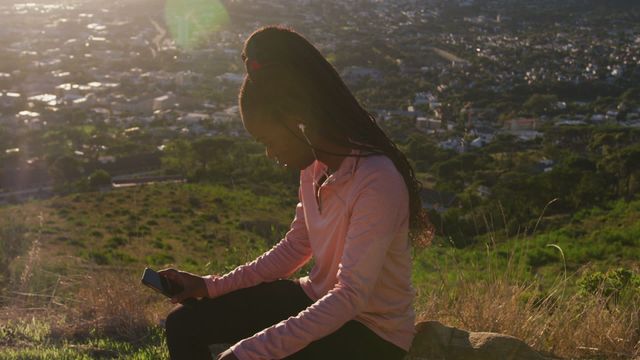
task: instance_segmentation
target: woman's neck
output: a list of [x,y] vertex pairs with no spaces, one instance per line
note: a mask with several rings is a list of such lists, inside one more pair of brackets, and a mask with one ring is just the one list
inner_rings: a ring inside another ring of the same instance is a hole
[[327,172],[330,174],[338,170],[347,155],[351,153],[352,149],[350,148],[338,145],[331,146],[324,146],[320,149],[336,154],[345,154],[344,156],[340,155],[336,155],[328,154],[322,151],[316,151],[317,159],[328,167]]

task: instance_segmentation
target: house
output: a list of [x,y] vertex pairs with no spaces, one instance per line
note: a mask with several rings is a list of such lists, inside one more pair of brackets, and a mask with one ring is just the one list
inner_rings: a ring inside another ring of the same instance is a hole
[[173,107],[175,100],[175,96],[170,91],[170,93],[154,98],[152,108],[153,112],[161,110],[160,111],[169,109]]
[[508,131],[506,132],[510,134],[517,137],[519,141],[528,141],[543,137],[543,133],[536,130],[511,130],[513,131]]
[[94,82],[90,82],[86,85],[91,93],[97,93],[106,92],[110,90],[114,89],[120,86],[120,84],[118,83],[114,83],[102,82],[92,81]]
[[635,120],[640,120],[640,112],[629,112],[626,117],[627,122],[628,121]]
[[18,123],[23,123],[27,125],[34,121],[39,121],[40,115],[40,113],[26,110],[23,110],[16,114],[15,118]]
[[198,136],[203,134],[206,133],[207,129],[199,123],[192,123],[188,125],[188,128],[190,133]]
[[617,119],[619,112],[614,110],[610,110],[606,113],[605,117],[607,121],[614,121]]
[[56,95],[44,93],[43,94],[35,95],[28,98],[29,101],[31,101],[43,104],[43,105],[56,106],[58,103]]
[[505,129],[513,131],[528,130],[535,130],[538,126],[538,119],[534,118],[518,118],[505,121],[504,126]]
[[99,59],[104,62],[113,63],[119,62],[128,59],[123,51],[107,49],[95,49],[90,52],[93,58]]
[[436,96],[435,96],[430,92],[419,92],[415,94],[414,99],[414,105],[429,105],[433,103],[438,101]]
[[424,105],[428,104],[426,93],[422,92],[420,92],[415,94],[413,104],[416,105]]
[[227,72],[223,74],[216,77],[216,79],[222,82],[229,83],[233,85],[238,85],[242,84],[244,80],[244,76],[243,74],[239,74]]
[[0,92],[0,106],[5,107],[13,107],[19,104],[21,98],[21,94],[16,92],[10,92]]
[[539,173],[548,172],[552,170],[555,163],[554,161],[546,158],[542,158],[542,159],[537,161],[536,163],[532,165],[531,170],[535,173]]
[[490,197],[492,193],[490,188],[484,185],[479,185],[476,189],[476,191],[477,195],[483,198],[487,198]]
[[114,163],[116,160],[114,156],[110,156],[106,155],[104,156],[100,156],[99,155],[98,160],[101,164]]
[[136,126],[137,127],[133,127],[125,129],[123,132],[126,135],[130,135],[141,132],[140,131],[140,128]]
[[[497,114],[495,109],[491,108],[487,108],[467,107],[460,110],[460,115],[465,116],[467,121],[469,125],[475,126],[479,124],[488,125],[494,123]],[[536,119],[516,119],[516,125],[523,126],[532,126],[523,123],[527,121],[532,121],[536,122]]]
[[164,71],[151,71],[153,72],[148,72],[141,75],[141,77],[146,79],[147,82],[155,85],[159,85],[164,87],[171,86],[175,84],[175,74]]
[[640,120],[632,120],[628,121],[624,121],[620,122],[620,125],[627,127],[638,128],[640,128]]
[[86,109],[91,107],[96,104],[96,98],[94,94],[87,94],[86,96],[75,99],[71,102],[70,106],[73,108]]
[[460,138],[451,138],[439,143],[438,144],[438,148],[439,147],[446,150],[453,150],[459,153],[461,153],[465,151],[464,139]]
[[239,107],[236,105],[226,108],[225,110],[216,112],[212,115],[213,121],[215,123],[222,123],[240,120]]
[[442,125],[442,121],[440,119],[430,118],[429,118],[421,116],[416,118],[416,128],[422,130],[437,129],[441,129]]
[[380,71],[375,69],[371,68],[356,66],[349,66],[342,71],[341,75],[345,82],[352,84],[357,83],[365,79],[370,79],[375,81],[379,81],[382,79],[382,75]]
[[210,120],[211,116],[210,115],[205,113],[192,112],[184,115],[178,118],[178,121],[191,125],[197,123]]
[[556,126],[574,126],[585,125],[586,123],[585,121],[581,120],[565,119],[563,119],[558,121],[553,125]]
[[133,113],[152,113],[153,99],[146,99],[134,98],[130,99],[122,97],[112,102],[111,106],[113,110],[118,111]]
[[71,102],[76,99],[80,98],[89,93],[92,89],[92,87],[88,85],[83,85],[71,83],[65,83],[55,86],[54,94],[59,98],[62,103]]
[[196,73],[189,70],[187,71],[180,71],[175,74],[175,84],[182,87],[182,86],[186,87],[191,86],[202,80],[202,74]]
[[474,148],[479,148],[483,147],[489,143],[490,141],[489,142],[486,138],[480,137],[478,137],[471,141],[470,146]]

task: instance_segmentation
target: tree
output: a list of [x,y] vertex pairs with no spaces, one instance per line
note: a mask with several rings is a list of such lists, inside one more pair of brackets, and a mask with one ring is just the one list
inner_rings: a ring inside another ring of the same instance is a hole
[[75,158],[71,156],[67,155],[63,155],[55,160],[49,168],[49,174],[53,177],[54,181],[57,185],[63,185],[75,180],[80,177],[83,171],[81,163]]
[[558,97],[555,95],[546,94],[548,95],[534,94],[525,102],[523,106],[526,110],[531,112],[539,116],[551,112],[556,109],[556,104],[558,101]]
[[632,196],[632,179],[640,174],[640,145],[635,145],[616,151],[604,158],[602,160],[599,164],[600,168],[616,176],[618,180],[617,186],[617,192],[619,196],[624,196],[628,201]]
[[626,189],[625,196],[626,200],[630,200],[632,196],[632,178],[640,173],[640,145],[629,147],[622,150],[620,155],[622,162],[622,174],[624,174],[625,184]]
[[407,157],[415,162],[417,171],[427,171],[430,166],[436,162],[443,161],[453,156],[453,152],[448,150],[441,149],[434,143],[432,139],[422,134],[414,133],[409,136],[407,144],[402,148]]
[[631,107],[636,106],[640,106],[640,87],[634,87],[627,90],[621,95],[619,99],[620,103],[624,103]]
[[195,164],[193,150],[190,143],[183,139],[178,139],[166,145],[162,159],[163,166],[169,173],[180,173],[186,175],[192,170]]
[[105,186],[110,186],[112,181],[111,175],[107,171],[100,169],[93,172],[88,178],[88,184],[91,189],[98,189]]
[[210,169],[208,168],[210,163],[220,163],[233,145],[233,140],[225,137],[209,137],[196,140],[192,145],[193,153],[196,159],[200,164],[201,171],[205,172]]
[[514,230],[520,227],[525,227],[539,217],[545,205],[554,197],[548,190],[547,182],[543,178],[522,172],[511,171],[502,174],[493,188],[492,199],[498,202],[510,229]]

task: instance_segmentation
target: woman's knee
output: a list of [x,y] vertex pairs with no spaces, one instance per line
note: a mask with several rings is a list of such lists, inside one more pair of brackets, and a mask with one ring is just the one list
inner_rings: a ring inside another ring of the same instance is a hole
[[191,309],[182,305],[178,305],[172,309],[167,316],[165,322],[165,330],[168,336],[172,336],[178,334],[184,334],[188,329],[193,328],[193,324],[191,324],[193,316],[191,313]]

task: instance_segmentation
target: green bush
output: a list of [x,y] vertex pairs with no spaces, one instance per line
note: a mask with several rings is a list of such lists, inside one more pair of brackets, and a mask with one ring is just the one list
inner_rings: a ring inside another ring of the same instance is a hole
[[105,254],[101,252],[95,251],[90,251],[87,255],[88,259],[89,259],[94,262],[98,265],[107,265],[111,262],[110,261],[109,257]]
[[616,299],[620,298],[623,293],[627,292],[631,294],[635,294],[640,295],[640,276],[632,271],[624,268],[619,268],[614,270],[610,270],[604,273],[599,271],[586,274],[578,281],[578,287],[583,294],[595,295],[599,294]]
[[107,248],[115,249],[116,248],[123,246],[128,243],[127,239],[121,236],[112,236],[108,241],[106,245]]
[[24,254],[32,243],[27,235],[28,230],[27,226],[19,222],[15,221],[17,219],[7,219],[10,221],[3,221],[0,225],[0,291],[3,288],[5,281],[9,276],[9,266],[12,260],[18,256]]
[[558,253],[554,250],[548,247],[543,248],[536,248],[532,249],[527,253],[527,257],[528,263],[531,267],[535,268],[560,261]]
[[149,255],[145,258],[148,264],[162,266],[170,264],[174,262],[175,260],[173,256],[169,254],[163,253],[159,253],[155,254]]

